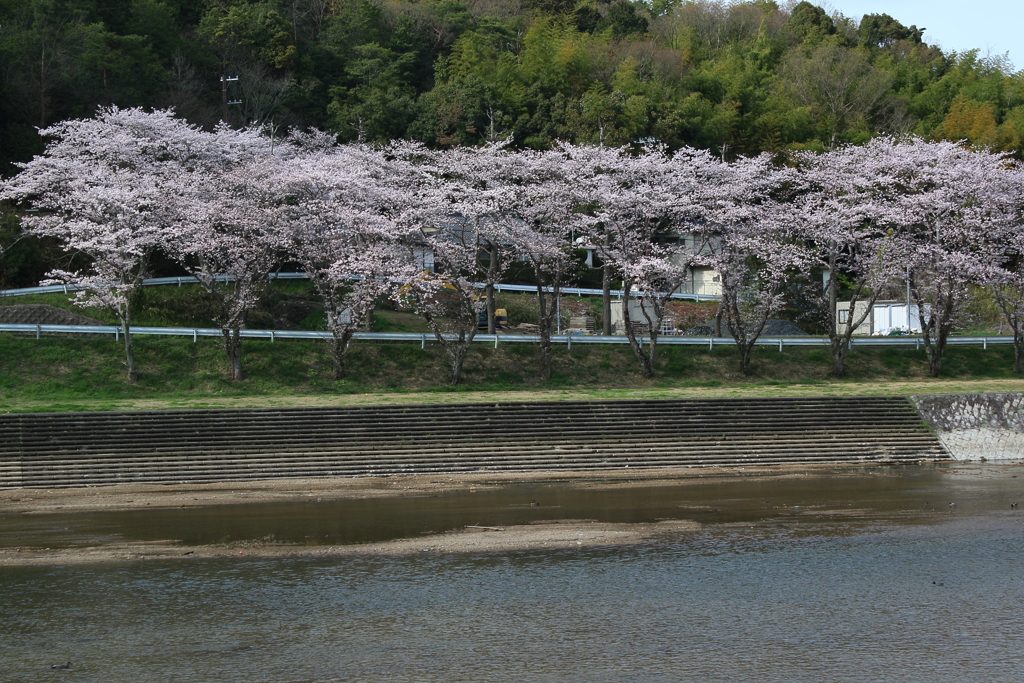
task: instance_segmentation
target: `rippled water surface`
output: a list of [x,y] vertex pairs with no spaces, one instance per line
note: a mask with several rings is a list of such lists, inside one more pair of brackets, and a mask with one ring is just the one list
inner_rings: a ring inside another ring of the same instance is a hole
[[[517,521],[533,516],[618,520],[673,517],[703,521],[704,527],[660,542],[626,547],[456,555],[426,553],[403,557],[249,558],[0,570],[0,681],[14,681],[680,681],[1024,681],[1024,514],[1009,506],[1023,497],[1024,471],[1007,466],[969,468],[907,468],[815,482],[754,481],[613,492],[577,492],[557,486],[511,487],[485,500],[464,495],[408,501],[386,523],[368,519],[364,536],[385,537],[398,530]],[[361,526],[353,511],[312,506],[276,531],[306,538]],[[123,529],[107,518],[78,526],[60,521],[64,542],[75,544],[74,533],[137,538],[139,519],[126,519]],[[248,523],[225,523],[211,535],[263,535],[255,508]],[[190,532],[164,520],[158,538],[183,538]],[[8,518],[2,527],[13,536],[26,533]],[[299,534],[295,527],[320,522],[315,534]],[[73,669],[53,672],[49,666],[69,660]],[[207,510],[208,524],[229,511]]]

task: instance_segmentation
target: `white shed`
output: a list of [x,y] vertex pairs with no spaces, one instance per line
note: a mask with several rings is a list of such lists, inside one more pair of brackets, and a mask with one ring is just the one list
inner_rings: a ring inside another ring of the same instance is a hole
[[[860,326],[855,330],[855,334],[864,335],[884,336],[896,331],[912,334],[922,332],[922,326],[917,305],[896,301],[878,301],[873,306],[871,312]],[[846,326],[863,314],[865,302],[858,302],[856,310],[851,313],[851,302],[837,302],[837,322],[840,330],[844,330]]]

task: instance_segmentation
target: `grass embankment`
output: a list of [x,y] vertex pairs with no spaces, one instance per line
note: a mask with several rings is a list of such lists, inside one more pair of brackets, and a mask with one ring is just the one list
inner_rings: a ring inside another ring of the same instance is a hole
[[0,335],[0,412],[30,411],[387,403],[745,396],[944,393],[1024,390],[1024,380],[1012,375],[1012,348],[950,348],[944,379],[927,379],[925,352],[897,349],[856,350],[850,357],[848,378],[836,381],[829,378],[830,361],[825,349],[758,349],[751,377],[738,374],[733,348],[663,347],[657,377],[650,381],[642,380],[629,347],[583,346],[556,349],[554,379],[546,385],[538,380],[537,349],[531,345],[474,348],[466,364],[464,385],[447,387],[447,362],[440,347],[392,344],[358,344],[351,350],[349,379],[334,383],[326,344],[316,341],[244,341],[244,362],[249,378],[241,383],[228,380],[224,351],[218,340],[138,336],[135,346],[140,382],[129,386],[124,377],[122,347],[111,338],[63,337],[28,338]]
[[[756,351],[752,376],[739,375],[733,347],[660,347],[658,374],[651,382],[640,378],[636,361],[627,345],[556,347],[554,377],[547,385],[539,381],[538,351],[533,345],[478,346],[469,354],[461,387],[447,387],[448,365],[440,348],[432,344],[421,350],[417,344],[356,344],[351,352],[349,379],[336,383],[331,378],[331,363],[325,342],[245,340],[243,350],[247,381],[230,382],[220,340],[139,336],[134,341],[140,380],[136,386],[125,382],[122,346],[111,338],[47,336],[40,340],[0,334],[0,412],[290,405],[344,405],[348,404],[742,396],[945,393],[1024,390],[1024,380],[1012,375],[1012,348],[950,347],[943,379],[928,379],[924,352],[892,348],[855,350],[849,360],[848,378],[832,381],[827,349],[766,347]],[[213,306],[197,286],[144,288],[136,306],[135,325],[213,327]],[[323,312],[307,281],[286,281],[275,283],[248,321],[250,328],[321,329]],[[0,299],[0,305],[43,303],[70,309],[113,324],[109,312],[75,307],[64,294]],[[411,313],[380,311],[376,330],[426,332],[421,320]],[[502,294],[499,299],[513,323],[532,318],[533,297]],[[566,297],[564,308],[595,309],[596,301]]]

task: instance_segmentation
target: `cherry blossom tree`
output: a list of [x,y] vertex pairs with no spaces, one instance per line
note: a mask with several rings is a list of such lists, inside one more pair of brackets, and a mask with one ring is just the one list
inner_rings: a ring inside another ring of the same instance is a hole
[[[667,301],[695,265],[717,269],[724,288],[720,313],[738,347],[741,371],[749,373],[753,348],[768,320],[785,305],[786,287],[796,272],[813,281],[823,271],[829,275],[813,296],[830,337],[834,375],[843,375],[853,333],[868,316],[877,298],[903,279],[920,314],[930,373],[940,374],[947,337],[964,315],[972,284],[989,284],[1016,337],[1016,372],[1024,353],[1024,273],[1019,233],[1022,170],[1003,156],[946,142],[883,138],[817,155],[795,154],[793,168],[778,168],[767,155],[724,163],[702,151],[561,146],[546,152],[513,152],[498,145],[437,151],[410,142],[379,149],[356,145],[338,147],[331,136],[312,132],[277,141],[256,130],[199,130],[166,112],[110,107],[90,119],[63,122],[40,132],[51,140],[45,151],[0,185],[0,197],[35,211],[23,219],[32,233],[56,238],[70,251],[88,257],[86,268],[51,271],[50,278],[85,287],[75,296],[83,305],[106,306],[123,327],[129,380],[137,380],[131,337],[132,301],[154,251],[163,248],[193,274],[219,307],[218,316],[233,379],[244,379],[240,334],[273,269],[289,257],[302,263],[327,308],[336,379],[345,376],[345,353],[356,330],[371,320],[375,303],[385,296],[403,300],[422,315],[449,359],[452,385],[458,383],[484,307],[493,333],[494,290],[514,258],[528,260],[536,277],[540,319],[542,377],[550,379],[558,296],[571,266],[572,235],[583,235],[623,284],[625,332],[645,378],[653,377]],[[851,296],[850,319],[840,325],[837,315],[840,274]]]
[[583,233],[593,219],[580,209],[586,201],[572,175],[572,147],[564,146],[545,152],[524,151],[507,157],[500,180],[491,181],[496,194],[496,209],[504,218],[505,228],[502,238],[510,252],[529,262],[533,272],[539,309],[538,330],[540,340],[541,380],[551,380],[553,361],[552,337],[557,330],[559,309],[557,302],[574,263],[571,252],[573,235]]
[[971,150],[954,143],[925,141],[914,138],[904,141],[890,141],[889,164],[884,171],[892,177],[885,199],[885,212],[879,219],[895,233],[903,255],[911,298],[919,312],[930,375],[939,377],[948,336],[964,316],[971,297],[970,285],[984,283],[993,267],[1001,262],[1006,237],[1016,230],[1014,175],[1004,155]]
[[779,218],[779,213],[787,214],[786,197],[780,195],[786,174],[777,170],[767,154],[751,158],[740,158],[729,164],[711,168],[703,175],[701,186],[705,191],[701,198],[706,210],[697,231],[704,235],[705,247],[699,257],[703,264],[713,267],[720,274],[722,287],[721,313],[737,347],[740,371],[749,375],[753,350],[769,319],[785,307],[785,287],[793,273],[802,268],[807,258],[794,239],[794,226]]
[[[537,157],[528,153],[512,153],[500,144],[490,144],[479,147],[459,147],[439,155],[440,173],[444,179],[452,215],[458,216],[471,231],[479,249],[479,263],[474,277],[483,287],[487,318],[487,334],[495,334],[495,288],[502,280],[513,260],[522,255],[523,239],[529,237],[530,231],[519,214],[524,190],[537,182],[529,163]],[[555,187],[549,187],[547,191],[555,191]]]
[[[473,276],[479,273],[480,255],[489,221],[479,213],[468,215],[458,213],[467,206],[456,181],[450,183],[444,172],[450,167],[443,158],[443,154],[414,143],[396,142],[385,149],[383,157],[388,169],[381,179],[382,204],[402,239],[407,261],[418,272],[407,280],[392,298],[412,308],[423,317],[447,356],[451,368],[450,383],[454,386],[461,381],[464,364],[476,334],[479,315],[485,308],[485,302],[475,285]],[[430,264],[424,262],[429,254]]]
[[180,212],[175,228],[166,239],[167,248],[215,302],[218,310],[217,322],[221,329],[233,380],[244,380],[241,331],[245,327],[247,314],[258,302],[267,287],[268,275],[282,259],[285,245],[274,225],[282,198],[276,186],[281,171],[279,158],[262,156],[240,162],[218,173],[197,172],[184,179],[188,200],[187,205]]
[[456,385],[461,381],[464,364],[477,331],[478,319],[486,304],[470,278],[465,275],[476,265],[477,250],[472,240],[464,239],[468,230],[460,220],[440,225],[437,233],[425,228],[419,238],[406,244],[406,257],[414,264],[422,250],[429,250],[438,269],[437,274],[424,271],[412,276],[398,292],[395,297],[399,302],[410,306],[422,316],[447,356],[451,369],[450,384]]
[[[703,214],[701,178],[718,163],[705,152],[685,148],[672,157],[659,148],[651,148],[634,155],[629,149],[577,148],[572,149],[575,177],[587,187],[588,200],[594,219],[590,227],[589,238],[604,262],[609,263],[622,280],[624,331],[640,364],[643,377],[653,378],[656,364],[657,343],[669,298],[683,284],[700,248],[682,241]],[[648,331],[647,348],[633,324],[629,302],[634,293],[638,296],[640,311]]]
[[160,231],[164,223],[160,215],[159,189],[148,176],[137,176],[129,171],[99,167],[87,175],[80,173],[66,179],[59,190],[35,202],[41,214],[26,217],[25,223],[32,234],[57,238],[67,251],[87,255],[89,265],[74,271],[59,269],[50,271],[47,283],[73,284],[84,288],[76,292],[73,300],[84,307],[104,307],[117,317],[123,337],[128,381],[134,383],[138,380],[132,340],[132,301],[146,274],[149,258],[160,239]]
[[382,208],[380,189],[385,186],[380,175],[386,167],[379,152],[362,146],[346,146],[316,150],[300,156],[290,164],[282,180],[282,190],[289,198],[282,210],[284,236],[288,251],[300,263],[324,302],[327,315],[327,329],[332,333],[333,379],[339,380],[345,377],[345,358],[353,335],[371,321],[376,302],[393,295],[397,282],[407,281],[412,274],[410,263],[404,256],[396,229]]
[[64,121],[39,132],[51,141],[43,154],[23,165],[20,174],[3,183],[0,196],[32,207],[37,213],[24,219],[33,234],[57,238],[67,250],[88,256],[89,266],[76,271],[55,270],[50,273],[51,280],[81,286],[74,299],[82,305],[106,307],[117,317],[123,332],[128,380],[137,381],[131,330],[133,297],[146,274],[150,255],[162,243],[173,212],[178,176],[206,166],[224,154],[206,133],[173,116],[169,110],[146,113],[140,109],[100,108],[95,118]]
[[[879,218],[886,210],[884,199],[886,187],[892,178],[885,172],[892,148],[891,142],[877,140],[862,146],[848,146],[822,154],[804,153],[795,155],[797,170],[786,177],[792,198],[776,204],[773,218],[784,226],[791,225],[808,259],[804,263],[809,282],[809,298],[815,305],[816,318],[827,331],[833,362],[832,374],[837,377],[845,376],[845,361],[849,353],[853,334],[870,316],[875,303],[902,274],[903,267],[899,260],[893,234],[880,224]],[[847,322],[839,323],[838,300],[840,275],[844,278],[850,304]],[[817,284],[819,275],[825,278],[823,286]]]

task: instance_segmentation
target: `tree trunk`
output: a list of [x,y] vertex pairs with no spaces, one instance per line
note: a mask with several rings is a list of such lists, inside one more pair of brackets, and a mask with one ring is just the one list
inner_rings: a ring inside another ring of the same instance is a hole
[[934,302],[930,305],[927,322],[924,318],[925,302],[923,293],[917,282],[917,274],[912,271],[908,276],[908,290],[918,311],[928,362],[930,377],[940,377],[948,339],[963,302],[956,294],[959,283],[956,275],[944,275],[940,281],[934,285]]
[[[944,326],[941,320],[937,321],[934,317],[935,313],[933,309],[933,314],[926,325],[922,320],[922,334],[928,363],[929,375],[933,377],[940,377],[942,364],[948,331],[944,331]],[[923,308],[918,304],[918,310],[922,312]]]
[[922,333],[928,364],[930,377],[940,377],[944,353],[954,313],[952,297],[936,296],[937,300],[931,307],[927,322],[923,318],[925,308],[923,299],[920,295],[912,279],[911,282],[911,291],[921,321]]
[[[829,259],[828,265],[829,269],[828,292],[828,313],[830,317],[828,328],[830,332],[830,338],[833,361],[832,376],[839,378],[845,376],[845,359],[848,349],[848,336],[840,333],[837,308],[836,258],[833,254]],[[852,317],[855,313],[855,299],[851,298],[851,307],[847,320],[847,332],[854,326]]]
[[242,365],[241,343],[240,330],[239,326],[231,328],[224,328],[222,332],[224,336],[227,355],[231,369],[231,377],[233,381],[241,381],[245,379],[245,375]]
[[334,331],[332,342],[333,378],[336,381],[344,379],[346,375],[346,355],[349,347],[350,341],[354,333],[350,328],[345,328],[339,335],[338,331]]
[[652,327],[649,334],[647,356],[647,365],[649,366],[650,378],[653,378],[655,371],[657,350],[658,346],[659,331]]
[[131,332],[131,315],[133,308],[131,298],[131,293],[129,297],[124,300],[123,305],[119,306],[108,303],[108,308],[117,316],[121,326],[124,338],[124,346],[126,357],[126,365],[128,383],[133,384],[137,383],[137,374],[133,348],[133,342]]
[[457,386],[460,382],[466,356],[467,356],[470,345],[469,343],[461,343],[463,344],[454,345],[450,347],[446,347],[446,351],[449,356],[451,368],[450,386]]
[[137,375],[134,357],[131,330],[129,322],[124,318],[121,323],[124,339],[124,344],[126,356],[126,365],[128,381],[131,385],[137,383]]
[[754,348],[754,343],[736,344],[740,354],[740,367],[741,373],[745,376],[749,376],[752,374],[751,369],[752,355]]
[[849,340],[844,338],[833,339],[831,344],[832,348],[833,365],[832,370],[832,377],[841,378],[845,376],[845,360],[848,354],[849,348]]
[[765,326],[770,312],[765,312],[763,316],[755,322],[756,329],[746,327],[743,320],[737,298],[732,295],[723,295],[726,323],[737,347],[739,358],[739,368],[741,373],[748,377],[751,373],[752,355],[757,341]]
[[852,337],[855,331],[867,320],[878,296],[873,291],[864,302],[864,312],[857,317],[858,303],[862,303],[861,297],[866,288],[864,280],[861,279],[851,293],[849,310],[845,329],[841,328],[838,318],[837,258],[833,255],[829,258],[828,265],[829,278],[828,285],[828,309],[829,321],[827,326],[833,363],[831,374],[837,378],[845,377],[845,361],[852,347]]
[[629,309],[629,299],[632,286],[630,282],[624,278],[623,283],[623,321],[626,331],[626,335],[631,347],[640,363],[642,376],[646,379],[652,379],[654,372],[652,358],[643,348],[642,339],[637,339],[630,316]]
[[1023,335],[1015,330],[1014,339],[1014,353],[1015,357],[1014,366],[1014,373],[1019,375],[1022,371],[1022,354],[1024,354],[1024,335]]
[[553,302],[560,296],[560,275],[551,286],[552,291],[549,293],[544,291],[544,286],[539,267],[535,272],[537,276],[537,288],[539,311],[540,316],[538,330],[540,340],[541,380],[547,383],[551,379],[553,367],[553,360],[552,335],[557,309]]
[[928,358],[929,372],[930,376],[936,378],[940,376],[946,343],[946,336],[940,332],[934,340],[929,343],[928,337],[926,335],[926,353]]
[[496,333],[495,322],[495,314],[496,306],[494,296],[494,284],[488,283],[485,288],[487,312],[487,334],[492,335]]
[[611,269],[608,263],[602,265],[603,272],[602,276],[603,330],[603,335],[608,336],[613,334],[611,315]]
[[541,381],[546,383],[550,381],[552,376],[553,354],[551,337],[550,333],[542,329],[540,333],[540,354],[541,366],[540,377]]
[[[450,383],[453,387],[460,382],[464,364],[477,330],[477,316],[475,311],[469,310],[469,320],[465,316],[461,322],[463,326],[455,340],[448,340],[433,315],[423,312],[424,318],[448,358],[451,368]],[[466,316],[468,311],[463,310],[461,315]]]
[[[539,311],[538,330],[540,341],[540,377],[543,382],[550,382],[553,372],[553,359],[552,336],[554,330],[556,317],[560,311],[556,303],[560,298],[564,264],[558,261],[549,263],[537,258],[530,257],[534,271]],[[545,290],[550,287],[550,292]]]
[[495,326],[495,312],[496,308],[494,294],[495,287],[494,283],[497,277],[498,265],[498,248],[493,242],[489,244],[488,254],[489,258],[487,274],[487,283],[485,288],[487,313],[487,334],[492,335],[496,333]]

